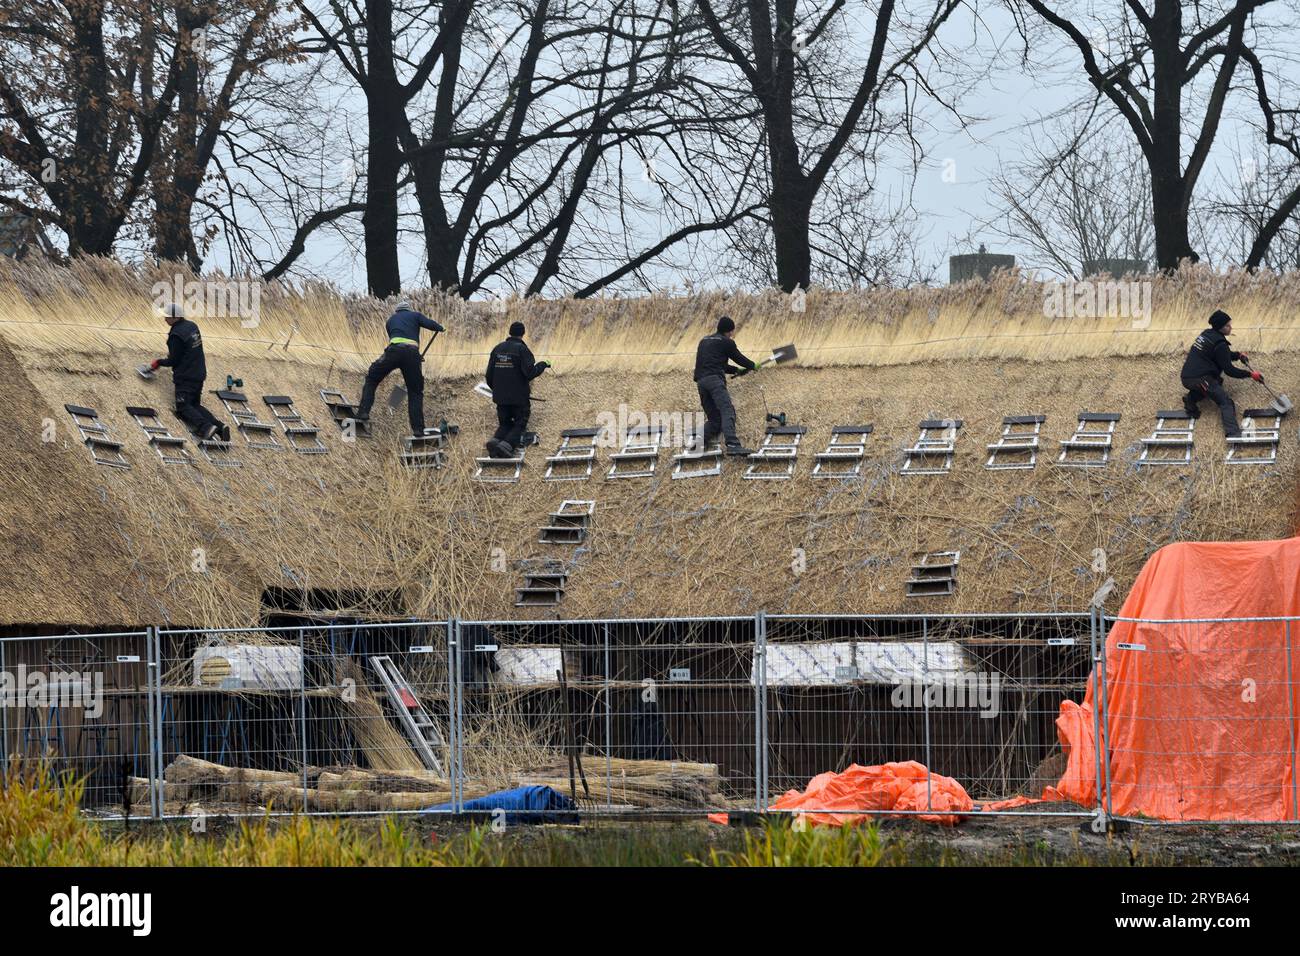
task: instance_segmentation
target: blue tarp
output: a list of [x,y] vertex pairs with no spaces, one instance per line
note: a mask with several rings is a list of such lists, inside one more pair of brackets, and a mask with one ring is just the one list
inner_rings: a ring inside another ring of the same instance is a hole
[[[572,800],[549,786],[533,785],[498,792],[464,802],[463,811],[485,812],[506,811],[505,822],[509,825],[524,823],[578,823],[577,806]],[[427,813],[453,813],[454,807],[450,802],[426,808]]]

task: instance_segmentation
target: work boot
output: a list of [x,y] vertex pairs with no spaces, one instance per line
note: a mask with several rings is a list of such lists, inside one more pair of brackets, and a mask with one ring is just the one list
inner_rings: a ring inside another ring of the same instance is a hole
[[215,424],[209,424],[202,430],[201,437],[206,441],[211,441],[215,435],[219,435],[219,426]]
[[512,446],[504,441],[493,438],[489,440],[486,445],[489,456],[493,458],[510,458],[515,456],[515,452]]
[[1225,432],[1225,438],[1236,438],[1240,437],[1242,433],[1240,429]]
[[748,456],[754,454],[753,450],[738,444],[733,445],[727,445],[725,453],[729,456]]
[[224,423],[219,425],[221,440],[228,445],[231,441],[231,434],[230,427]]
[[1200,410],[1198,406],[1190,405],[1185,402],[1183,406],[1185,411],[1188,413],[1191,418],[1196,419],[1200,417]]

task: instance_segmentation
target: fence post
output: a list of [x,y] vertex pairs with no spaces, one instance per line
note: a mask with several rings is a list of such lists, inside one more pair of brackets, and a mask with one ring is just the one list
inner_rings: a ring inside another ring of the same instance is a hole
[[[8,709],[4,701],[0,701],[0,791],[7,787],[7,776],[9,761],[9,755],[7,738],[8,732]],[[5,653],[6,641],[0,638],[0,675],[5,674]]]
[[603,692],[605,701],[605,754],[607,798],[607,810],[612,811],[612,703],[611,699],[612,691],[612,685],[610,652],[610,635],[609,624],[607,620],[603,625],[604,646],[603,650],[604,660],[603,670],[604,680]]
[[1092,710],[1093,718],[1095,767],[1094,776],[1097,810],[1103,813],[1102,790],[1102,752],[1101,717],[1102,697],[1099,680],[1100,668],[1099,635],[1101,611],[1097,604],[1091,604],[1090,609],[1090,618],[1091,666],[1090,679],[1092,686]]
[[755,811],[761,813],[765,812],[769,806],[768,753],[766,654],[767,621],[766,612],[760,610],[755,617],[753,660],[755,695]]
[[934,805],[930,791],[930,765],[933,761],[930,750],[930,619],[924,616],[921,620],[921,705],[924,715],[922,719],[925,725],[925,808],[933,811]]
[[1099,783],[1099,788],[1104,780],[1105,792],[1104,811],[1108,822],[1113,814],[1109,772],[1110,766],[1108,738],[1108,701],[1106,667],[1106,638],[1104,609],[1097,607],[1098,623],[1099,684],[1101,693],[1100,710],[1100,725],[1101,735],[1099,743],[1099,752],[1103,776]]
[[1291,621],[1288,617],[1284,622],[1285,646],[1287,669],[1288,701],[1288,724],[1290,739],[1290,750],[1292,785],[1293,814],[1300,820],[1300,810],[1297,806],[1297,788],[1296,771],[1297,767],[1295,725],[1295,709],[1291,638]]
[[161,715],[161,691],[162,667],[161,642],[158,627],[148,626],[144,635],[146,646],[146,692],[147,706],[146,710],[148,727],[146,737],[149,750],[149,770],[150,814],[152,820],[160,819],[164,809],[164,796]]
[[307,663],[305,649],[304,628],[298,627],[298,634],[300,649],[300,691],[299,704],[301,747],[300,751],[302,768],[302,813],[308,813],[308,762],[306,704],[306,688],[305,679]]
[[461,809],[462,790],[461,786],[460,739],[459,717],[460,713],[459,660],[459,621],[454,615],[447,619],[446,629],[448,658],[448,730],[449,746],[448,771],[451,796],[452,813],[459,813]]

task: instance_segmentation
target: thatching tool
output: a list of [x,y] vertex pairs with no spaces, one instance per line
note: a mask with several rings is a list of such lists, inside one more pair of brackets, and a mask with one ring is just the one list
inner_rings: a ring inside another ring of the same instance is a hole
[[[1288,414],[1295,406],[1286,394],[1276,394],[1264,381],[1262,377],[1257,382],[1265,388],[1273,399],[1272,407],[1282,415]],[[1242,362],[1249,369],[1254,371],[1248,360],[1243,357]]]
[[137,366],[135,369],[138,375],[143,379],[151,381],[155,379],[156,375],[155,371],[148,365]]
[[758,363],[759,367],[770,364],[784,364],[797,359],[798,355],[795,344],[789,344],[773,349],[769,357]]
[[429,341],[421,352],[421,359],[423,362],[423,359],[428,350],[431,346],[439,333],[436,329],[431,336]]

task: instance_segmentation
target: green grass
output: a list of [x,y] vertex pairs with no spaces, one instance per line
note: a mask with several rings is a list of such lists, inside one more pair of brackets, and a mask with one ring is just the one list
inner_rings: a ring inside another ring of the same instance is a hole
[[78,810],[83,788],[78,780],[55,779],[45,767],[12,767],[0,795],[0,866],[622,866],[803,867],[1138,865],[1196,862],[1130,841],[1081,841],[1076,830],[1060,829],[1056,845],[1028,832],[984,830],[984,840],[962,840],[967,834],[919,824],[890,821],[838,828],[794,828],[782,820],[751,829],[719,827],[700,821],[652,823],[601,822],[577,826],[516,826],[497,831],[491,825],[471,826],[425,816],[347,818],[307,817],[206,818],[204,832],[192,832],[189,821],[92,820]]

